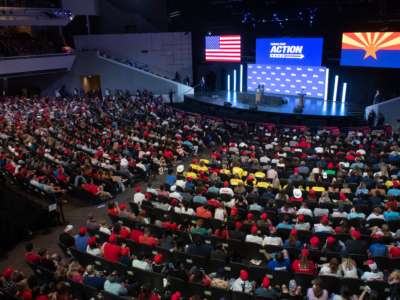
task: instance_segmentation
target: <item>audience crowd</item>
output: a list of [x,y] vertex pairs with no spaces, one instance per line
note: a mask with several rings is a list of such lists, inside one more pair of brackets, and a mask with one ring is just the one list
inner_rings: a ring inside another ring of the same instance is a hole
[[56,46],[52,41],[48,41],[42,38],[36,38],[32,37],[29,33],[23,32],[18,33],[16,32],[0,31],[0,57],[16,56],[35,55],[42,54],[57,53],[61,51],[61,47],[59,51]]
[[[112,221],[97,220],[91,215],[74,236],[74,227],[68,224],[58,241],[66,257],[48,254],[45,249],[35,252],[32,244],[26,246],[26,260],[36,273],[29,277],[11,268],[3,271],[0,283],[2,290],[21,299],[74,299],[77,285],[80,289],[101,291],[106,295],[127,296],[139,299],[205,299],[206,291],[211,293],[210,299],[253,299],[246,296],[270,299],[400,299],[400,169],[399,135],[388,128],[372,130],[366,127],[353,129],[289,127],[266,124],[251,124],[182,113],[162,104],[159,98],[145,91],[128,98],[82,99],[39,99],[3,98],[0,104],[1,151],[0,165],[3,175],[50,193],[72,192],[78,190],[107,201],[107,213]],[[118,193],[125,191],[127,183],[135,188],[129,204],[118,200]],[[165,181],[157,184],[153,174],[165,174]],[[147,187],[136,183],[138,178],[147,180]],[[43,282],[43,272],[53,279]]]

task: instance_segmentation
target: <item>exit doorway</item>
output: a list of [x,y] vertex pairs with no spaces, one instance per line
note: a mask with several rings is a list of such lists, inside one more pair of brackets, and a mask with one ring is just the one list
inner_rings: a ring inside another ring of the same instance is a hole
[[92,96],[96,95],[100,96],[101,94],[101,85],[100,76],[98,75],[84,75],[86,76],[81,76],[81,83],[83,91],[85,95],[92,95]]

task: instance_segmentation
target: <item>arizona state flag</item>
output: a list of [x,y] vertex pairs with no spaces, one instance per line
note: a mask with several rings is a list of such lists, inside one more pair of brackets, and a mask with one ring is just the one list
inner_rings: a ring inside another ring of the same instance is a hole
[[352,33],[343,33],[342,40],[341,61],[341,65],[373,67],[394,68],[400,68],[400,32],[354,32]]

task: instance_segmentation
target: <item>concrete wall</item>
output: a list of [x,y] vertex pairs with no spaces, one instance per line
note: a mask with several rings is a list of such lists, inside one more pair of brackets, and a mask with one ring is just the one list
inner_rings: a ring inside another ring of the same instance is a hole
[[398,130],[400,127],[400,97],[397,97],[374,105],[367,106],[365,110],[365,118],[366,120],[368,116],[371,111],[375,111],[376,117],[377,120],[379,114],[382,113],[385,119],[385,124],[390,124],[394,130]]
[[43,92],[44,95],[49,95],[54,96],[57,89],[64,85],[67,92],[72,93],[74,88],[82,89],[81,77],[91,75],[99,75],[103,94],[106,88],[110,89],[113,92],[118,89],[134,92],[138,89],[146,89],[151,91],[156,94],[168,94],[171,89],[176,93],[176,100],[183,101],[183,94],[194,91],[192,88],[166,79],[160,78],[151,74],[117,62],[99,57],[96,52],[82,52],[77,54],[75,62],[70,72],[60,79],[56,81]]
[[81,35],[75,37],[75,48],[79,50],[84,49],[99,49],[117,58],[128,59],[134,62],[139,62],[146,65],[154,72],[173,78],[177,70],[183,80],[187,75],[192,81],[192,50],[191,33],[177,32],[171,32],[169,33],[153,33],[131,34],[116,34],[94,35]]
[[35,72],[49,70],[67,69],[68,70],[70,69],[74,61],[76,55],[66,54],[58,54],[60,55],[37,56],[18,57],[1,59],[0,62],[0,75],[15,74],[29,72]]
[[116,34],[116,33],[139,32],[159,32],[166,31],[168,23],[166,5],[166,0],[98,0],[100,12],[98,22],[98,32],[103,34],[108,33]]

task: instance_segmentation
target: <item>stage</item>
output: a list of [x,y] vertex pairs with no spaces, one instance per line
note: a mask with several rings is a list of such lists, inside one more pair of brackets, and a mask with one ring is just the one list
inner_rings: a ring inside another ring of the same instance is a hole
[[[256,121],[263,120],[268,120],[290,124],[309,123],[316,124],[321,121],[324,125],[333,125],[340,120],[342,126],[351,126],[362,124],[363,107],[352,106],[346,103],[327,101],[321,99],[304,97],[304,110],[300,113],[293,112],[298,103],[298,97],[294,96],[271,94],[265,94],[257,107],[257,110],[252,109],[254,103],[255,93],[242,93],[234,92],[220,91],[218,92],[195,93],[195,95],[185,95],[185,101],[182,105],[188,110],[196,112],[206,112],[210,114]],[[278,98],[282,99],[281,103]]]

